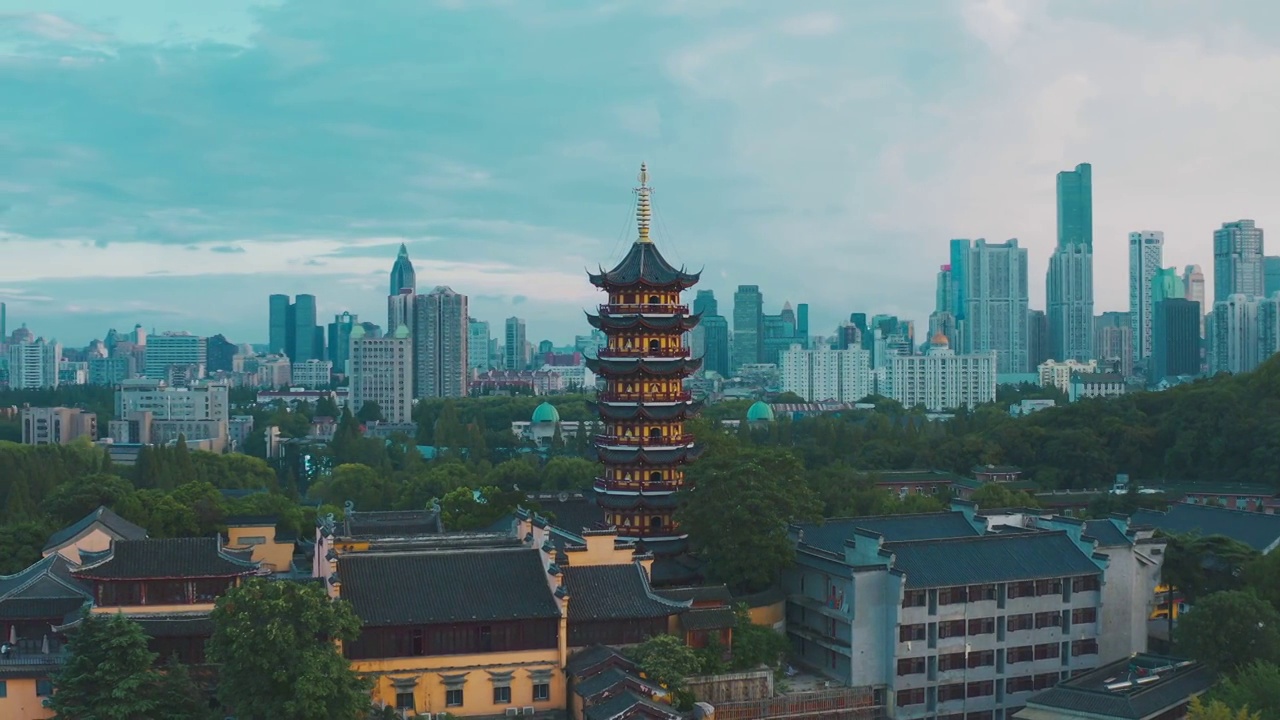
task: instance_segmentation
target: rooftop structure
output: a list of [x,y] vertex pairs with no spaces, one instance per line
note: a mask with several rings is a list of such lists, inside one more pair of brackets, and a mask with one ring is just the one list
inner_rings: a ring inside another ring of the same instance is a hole
[[1133,657],[1114,662],[1068,680],[1028,698],[1025,708],[1012,717],[1017,720],[1147,720],[1156,718],[1179,717],[1192,698],[1205,692],[1213,685],[1215,678],[1208,668],[1191,661],[1139,653]]
[[1174,503],[1164,512],[1143,509],[1134,513],[1129,520],[1132,526],[1146,526],[1166,532],[1179,534],[1194,533],[1204,536],[1221,535],[1242,543],[1264,554],[1268,553],[1280,547],[1280,515],[1229,509],[1190,503]]

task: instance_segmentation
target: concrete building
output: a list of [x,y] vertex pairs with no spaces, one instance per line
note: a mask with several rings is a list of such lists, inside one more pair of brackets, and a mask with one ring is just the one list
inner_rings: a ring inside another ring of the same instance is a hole
[[891,357],[888,369],[889,396],[909,408],[920,405],[934,413],[963,407],[972,408],[980,404],[994,402],[996,389],[996,359],[994,353],[958,355],[951,351],[944,336],[935,336],[924,355],[910,356],[899,355]]
[[1116,397],[1123,395],[1127,392],[1126,377],[1117,373],[1084,373],[1078,372],[1072,374],[1068,388],[1068,398],[1071,403],[1085,398]]
[[167,380],[170,366],[194,366],[199,369],[197,377],[203,377],[207,362],[207,348],[205,338],[196,336],[186,332],[177,332],[171,331],[147,337],[146,356],[144,375],[149,379],[155,381]]
[[389,338],[366,338],[362,328],[353,329],[351,337],[351,353],[350,400],[352,412],[358,413],[366,403],[375,402],[380,409],[384,420],[394,425],[406,425],[412,422],[413,388],[413,342],[407,326],[401,324]]
[[1258,314],[1260,302],[1257,298],[1235,293],[1223,301],[1215,303],[1212,321],[1212,336],[1209,343],[1210,357],[1210,371],[1214,373],[1221,372],[1238,373],[1251,371],[1261,363]]
[[[220,383],[206,383],[188,387],[174,387],[149,379],[123,381],[115,394],[115,420],[109,425],[113,441],[161,444],[176,442],[180,435],[194,447],[199,442],[207,441],[206,448],[221,453],[229,437],[229,387]],[[129,427],[129,437],[124,437],[120,429]],[[120,425],[116,423],[133,423],[133,425]]]
[[332,372],[344,375],[348,374],[348,366],[350,347],[350,335],[355,326],[359,324],[358,317],[350,312],[345,312],[335,316],[334,321],[328,325],[328,359],[331,364]]
[[1199,265],[1187,265],[1182,276],[1185,299],[1195,302],[1199,305],[1200,320],[1199,329],[1200,338],[1206,338],[1205,318],[1211,308],[1206,302],[1204,275]]
[[1152,334],[1154,306],[1151,294],[1153,277],[1162,265],[1164,237],[1162,231],[1147,231],[1129,233],[1129,318],[1132,334],[1132,363],[1142,365],[1152,353]]
[[[1266,297],[1270,297],[1280,291],[1280,256],[1264,256],[1264,293]],[[0,329],[0,337],[3,337],[3,331]]]
[[1090,164],[1079,164],[1074,170],[1060,172],[1057,177],[1057,246],[1050,260],[1047,276],[1047,309],[1050,339],[1050,356],[1060,359],[1073,359],[1083,362],[1094,358],[1092,345],[1093,299],[1093,261],[1092,252],[1093,230],[1091,168]]
[[1100,365],[1128,377],[1135,373],[1135,353],[1133,349],[1134,339],[1132,321],[1129,313],[1119,312],[1105,312],[1095,318],[1094,331],[1094,344],[1096,359]]
[[1243,219],[1237,221],[1224,223],[1220,229],[1214,231],[1213,239],[1214,255],[1214,303],[1227,302],[1232,295],[1243,295],[1249,297],[1261,297],[1265,294],[1264,249],[1263,229],[1257,227],[1254,220]]
[[45,341],[42,337],[8,345],[9,388],[18,390],[48,388],[56,388],[59,384],[59,368],[62,351],[61,345],[55,341]]
[[291,385],[311,389],[323,388],[327,387],[332,383],[333,363],[329,360],[310,359],[300,363],[294,363],[290,364]]
[[468,324],[467,362],[468,376],[474,371],[484,372],[490,369],[492,365],[490,354],[490,327],[488,322],[469,318]]
[[961,352],[969,354],[996,353],[998,374],[1023,372],[1027,366],[1027,332],[1026,317],[1028,305],[1027,251],[1014,238],[1003,243],[991,243],[979,238],[970,250],[966,278],[966,318]]
[[1081,372],[1091,373],[1097,370],[1097,361],[1079,362],[1072,360],[1063,361],[1047,360],[1036,369],[1039,376],[1039,384],[1043,387],[1054,386],[1066,394],[1072,375]]
[[1200,374],[1200,341],[1199,328],[1202,321],[1199,303],[1181,298],[1170,298],[1155,305],[1152,349],[1149,378],[1154,383],[1166,378]]
[[469,338],[467,297],[444,286],[438,286],[430,294],[417,296],[413,328],[415,397],[462,397],[467,394],[468,370],[468,342]]
[[67,444],[81,437],[85,437],[92,441],[97,441],[97,417],[95,413],[87,412],[81,409],[62,407],[49,407],[41,408],[23,407],[20,413],[20,420],[22,431],[22,443],[28,445]]
[[529,361],[527,349],[526,326],[524,319],[512,316],[505,321],[504,349],[503,358],[503,369],[511,371],[521,371],[527,368]]
[[840,402],[856,402],[875,392],[869,353],[860,347],[845,349],[817,348],[808,350],[796,343],[787,352],[783,353],[780,372],[783,391],[795,393],[809,402],[819,402],[833,400]]
[[1045,311],[1032,309],[1027,312],[1028,359],[1027,372],[1036,372],[1040,364],[1050,359],[1050,347],[1048,319]]
[[758,285],[739,285],[734,295],[731,359],[728,370],[731,375],[736,375],[743,366],[756,364],[762,362],[763,348],[763,297]]

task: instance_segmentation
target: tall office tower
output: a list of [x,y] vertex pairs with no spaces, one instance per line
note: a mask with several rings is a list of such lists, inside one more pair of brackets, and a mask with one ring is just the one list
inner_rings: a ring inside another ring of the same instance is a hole
[[1182,279],[1186,299],[1198,303],[1200,308],[1200,335],[1202,339],[1206,336],[1205,318],[1210,309],[1206,303],[1205,286],[1205,280],[1204,275],[1199,265],[1186,265]]
[[[1264,290],[1265,296],[1269,298],[1277,292],[1280,292],[1280,256],[1264,256]],[[0,303],[0,328],[3,326],[3,305]],[[0,329],[0,338],[3,336],[3,330]]]
[[961,341],[958,330],[958,319],[955,304],[958,295],[953,283],[952,264],[941,265],[936,277],[935,310],[929,315],[928,332],[929,337],[933,337],[940,333],[947,337],[951,347],[961,347]]
[[704,369],[718,374],[722,377],[729,377],[730,367],[729,325],[727,319],[720,315],[702,316],[700,323],[695,329],[702,331],[703,353],[702,357]]
[[1093,343],[1099,366],[1109,373],[1118,373],[1126,377],[1133,376],[1135,369],[1133,345],[1135,341],[1133,334],[1133,324],[1129,313],[1112,311],[1103,313],[1095,318]]
[[949,244],[950,266],[950,274],[949,283],[951,288],[952,296],[948,308],[955,316],[959,343],[949,347],[958,352],[963,352],[968,343],[965,337],[965,328],[967,321],[966,313],[967,309],[968,266],[970,255],[970,241],[966,239],[952,239]]
[[311,359],[323,359],[323,347],[316,349],[316,343],[317,337],[324,338],[317,324],[316,301],[314,295],[303,294],[295,296],[292,312],[293,320],[293,354],[289,356],[292,363],[301,363]]
[[1151,295],[1152,279],[1163,262],[1163,233],[1159,231],[1143,231],[1129,233],[1129,312],[1133,341],[1133,362],[1141,365],[1152,353],[1152,334],[1154,307]]
[[336,315],[333,322],[328,325],[328,358],[332,364],[333,372],[344,375],[348,374],[349,370],[348,365],[350,358],[350,337],[354,329],[359,323],[357,316],[349,312],[343,312],[342,314]]
[[1050,259],[1047,277],[1047,312],[1050,328],[1051,354],[1058,360],[1074,359],[1083,362],[1093,359],[1093,260],[1092,256],[1093,224],[1091,181],[1091,165],[1081,163],[1072,171],[1059,172],[1057,179],[1057,246]]
[[467,363],[468,359],[468,305],[466,296],[457,293],[445,286],[438,286],[428,294],[417,296],[414,337],[414,362],[415,396],[419,398],[434,397],[461,397],[466,395],[468,383]]
[[8,338],[7,327],[7,307],[4,302],[0,302],[0,344],[6,343]]
[[59,383],[59,364],[61,359],[62,347],[55,341],[45,341],[42,337],[32,340],[28,339],[8,345],[9,388],[17,390],[56,388]]
[[1262,297],[1265,291],[1264,256],[1264,243],[1263,230],[1257,227],[1254,220],[1243,219],[1233,222],[1223,223],[1222,228],[1214,231],[1213,239],[1214,251],[1214,304],[1228,300],[1229,296],[1238,294],[1250,297]]
[[206,368],[209,373],[220,372],[232,372],[234,368],[234,357],[239,351],[239,346],[226,339],[224,335],[219,334],[206,339]]
[[718,315],[718,303],[713,290],[697,290],[693,304],[693,313],[703,315]]
[[168,380],[171,368],[196,368],[195,377],[201,377],[207,367],[207,350],[206,339],[184,332],[166,332],[149,337],[146,353],[144,375],[150,380]]
[[806,349],[797,343],[782,354],[780,374],[783,391],[795,393],[809,402],[820,402],[830,400],[841,402],[856,402],[874,393],[869,353],[861,347],[842,349],[821,348]]
[[505,320],[504,355],[504,370],[523,371],[528,363],[526,348],[527,343],[525,321],[517,317],[512,317]]
[[1050,359],[1050,348],[1048,319],[1044,310],[1027,310],[1028,365],[1024,372],[1037,372],[1040,365]]
[[1157,383],[1166,378],[1200,374],[1200,340],[1199,329],[1202,319],[1199,304],[1188,299],[1174,297],[1155,303],[1153,315],[1153,341],[1149,375],[1150,382]]
[[718,314],[718,304],[712,290],[698,290],[692,304],[693,313],[705,319],[690,331],[689,342],[693,357],[704,357],[703,371],[711,369],[705,361],[706,349],[706,327],[705,318]]
[[412,263],[409,258],[406,246],[402,243],[390,274],[389,296],[399,295],[407,289],[412,295],[416,290],[416,274]]
[[412,327],[415,311],[416,295],[410,290],[406,289],[398,294],[388,297],[387,328],[396,328],[403,324],[407,327]]
[[293,337],[290,318],[292,311],[291,302],[288,295],[280,294],[271,294],[269,298],[269,325],[268,354],[292,355]]
[[808,303],[799,303],[796,307],[795,319],[796,325],[796,334],[801,343],[804,347],[808,348],[810,343],[809,331],[809,307]]
[[490,327],[488,322],[468,318],[468,370],[487,371],[490,367]]
[[1274,295],[1259,301],[1258,324],[1260,360],[1264,361],[1271,356],[1280,352],[1280,296]]
[[763,351],[763,298],[758,285],[740,285],[734,295],[733,320],[733,342],[730,372],[735,374],[743,366],[760,362]]
[[412,423],[413,387],[413,343],[408,326],[401,324],[390,336],[381,338],[367,337],[361,324],[353,328],[350,337],[350,407],[357,414],[366,403],[376,403],[385,421],[396,424]]
[[1023,373],[1028,363],[1026,329],[1026,315],[1028,308],[1027,251],[1019,247],[1016,238],[1002,243],[991,243],[979,238],[970,250],[966,270],[966,323],[964,337],[967,354],[997,354],[997,373]]
[[1233,294],[1223,301],[1215,302],[1212,321],[1212,337],[1210,343],[1210,368],[1213,373],[1221,372],[1238,373],[1251,371],[1260,363],[1259,318],[1258,319],[1259,299],[1242,294]]
[[790,302],[786,301],[779,315],[771,315],[767,314],[762,316],[762,324],[763,334],[761,342],[761,355],[760,362],[776,365],[780,364],[781,355],[797,342],[803,343],[797,331],[796,314]]

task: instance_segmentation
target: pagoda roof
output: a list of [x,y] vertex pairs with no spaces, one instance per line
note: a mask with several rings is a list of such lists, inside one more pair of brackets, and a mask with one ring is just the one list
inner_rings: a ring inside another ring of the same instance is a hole
[[701,314],[690,315],[682,314],[660,315],[636,314],[624,314],[618,315],[606,314],[594,315],[587,312],[587,318],[590,325],[595,328],[605,330],[625,330],[642,329],[658,331],[668,331],[672,330],[687,331],[691,330],[698,325],[701,319]]
[[616,377],[640,374],[662,376],[689,374],[697,371],[702,365],[702,358],[644,358],[587,358],[586,363],[589,370],[596,374]]
[[655,421],[668,421],[692,416],[699,412],[703,404],[700,400],[661,404],[629,403],[604,403],[588,402],[588,410],[596,412],[600,417],[606,420],[621,421],[641,419]]
[[602,508],[617,510],[630,510],[640,507],[656,509],[665,509],[674,508],[679,504],[675,493],[670,493],[659,495],[630,495],[599,493],[596,500]]
[[260,564],[251,559],[251,550],[232,550],[222,546],[219,537],[209,538],[187,538],[122,540],[114,542],[108,550],[92,553],[81,551],[81,564],[72,571],[77,578],[102,580],[230,577],[253,574],[259,570]]
[[683,267],[677,269],[667,262],[652,242],[642,239],[634,243],[626,256],[612,270],[606,271],[601,268],[599,274],[589,273],[589,280],[594,286],[607,289],[640,286],[662,289],[674,288],[683,289],[690,287],[698,282],[701,273],[687,273]]
[[597,448],[598,457],[602,462],[613,465],[634,465],[665,466],[696,459],[701,453],[701,446],[689,446],[666,449],[644,448],[640,447],[630,448],[602,447]]
[[60,548],[73,542],[95,527],[99,527],[115,540],[135,540],[144,538],[148,535],[144,529],[122,518],[105,506],[101,506],[77,522],[54,533],[48,540],[43,550],[50,551]]
[[61,618],[76,611],[90,601],[91,596],[89,590],[71,575],[71,564],[66,558],[56,553],[45,557],[17,574],[0,577],[0,618],[17,619]]

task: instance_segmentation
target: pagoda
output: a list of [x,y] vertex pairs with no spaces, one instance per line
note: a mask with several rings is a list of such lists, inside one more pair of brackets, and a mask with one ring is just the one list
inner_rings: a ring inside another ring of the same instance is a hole
[[588,315],[589,322],[607,336],[607,343],[588,363],[588,368],[606,381],[595,403],[604,428],[594,441],[602,471],[595,484],[596,498],[608,523],[616,527],[620,535],[641,538],[651,546],[663,540],[683,541],[673,518],[677,492],[684,485],[686,464],[697,456],[697,449],[684,424],[701,407],[684,388],[682,381],[701,366],[701,359],[693,359],[683,337],[700,321],[681,300],[681,293],[698,282],[699,275],[669,265],[650,238],[651,194],[646,167],[642,163],[636,190],[638,237],[620,263],[611,270],[589,275],[591,284],[608,293],[608,303],[599,306],[597,315]]

